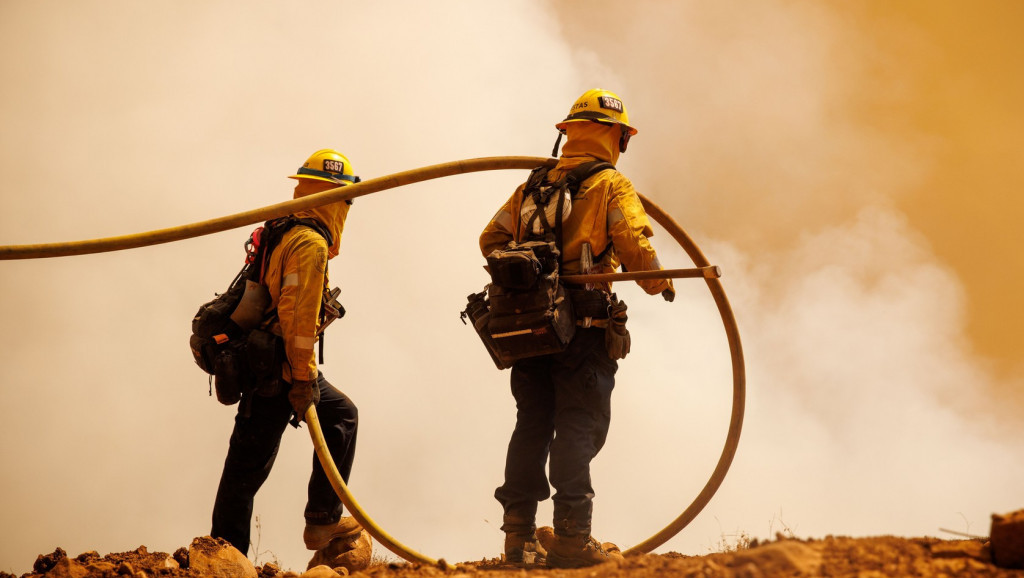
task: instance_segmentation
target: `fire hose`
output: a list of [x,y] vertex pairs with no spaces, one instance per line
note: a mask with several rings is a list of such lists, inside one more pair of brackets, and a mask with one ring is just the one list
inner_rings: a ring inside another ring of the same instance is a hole
[[[0,246],[0,260],[46,258],[107,252],[177,241],[245,226],[288,215],[301,210],[368,195],[372,193],[428,180],[472,172],[514,169],[530,170],[544,164],[553,164],[556,160],[536,157],[508,156],[471,159],[428,166],[368,180],[261,208],[192,224],[131,235],[65,243]],[[639,195],[647,214],[668,231],[689,256],[697,268],[654,271],[564,276],[575,283],[593,283],[646,278],[703,278],[712,294],[725,328],[731,357],[733,381],[732,407],[727,437],[720,457],[709,479],[697,497],[668,525],[650,537],[625,551],[626,555],[650,552],[673,537],[694,519],[707,504],[721,485],[735,455],[741,433],[745,400],[745,368],[737,324],[719,278],[721,273],[717,266],[712,266],[686,232],[663,210],[644,196]],[[305,416],[316,453],[342,503],[370,535],[389,550],[407,561],[435,565],[448,563],[430,558],[398,542],[377,525],[355,500],[334,464],[326,445],[314,407],[310,407]]]

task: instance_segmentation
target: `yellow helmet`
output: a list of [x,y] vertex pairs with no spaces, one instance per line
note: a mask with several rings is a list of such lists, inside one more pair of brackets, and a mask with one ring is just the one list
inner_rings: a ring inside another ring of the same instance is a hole
[[567,117],[561,122],[555,125],[560,131],[564,131],[568,122],[592,121],[607,124],[620,124],[630,136],[637,134],[638,130],[629,125],[628,115],[624,105],[620,98],[613,92],[598,88],[587,91],[575,101]]
[[313,154],[298,170],[296,174],[288,177],[295,179],[310,179],[331,182],[341,185],[346,185],[350,183],[359,183],[361,179],[355,176],[348,158],[333,149],[321,149]]

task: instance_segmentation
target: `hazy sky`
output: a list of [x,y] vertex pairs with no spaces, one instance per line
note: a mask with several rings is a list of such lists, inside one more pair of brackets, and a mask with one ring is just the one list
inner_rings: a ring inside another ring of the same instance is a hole
[[[289,199],[292,173],[312,151],[331,146],[346,153],[363,179],[442,162],[491,155],[547,155],[572,100],[594,85],[618,91],[640,132],[618,165],[644,193],[670,211],[725,274],[723,281],[740,325],[748,369],[747,419],[736,460],[719,493],[692,524],[659,550],[703,554],[739,532],[763,538],[788,528],[798,535],[941,535],[939,527],[987,535],[990,514],[1018,509],[1024,476],[1019,361],[1024,265],[1020,251],[1022,48],[1016,38],[1024,19],[1018,3],[938,3],[698,2],[576,3],[139,2],[100,0],[73,3],[0,2],[0,244],[70,241],[168,228]],[[38,553],[174,549],[205,533],[235,411],[207,396],[207,382],[186,351],[190,320],[198,305],[225,287],[241,264],[247,228],[173,244],[101,255],[1,263],[0,456],[0,571],[26,573]],[[358,199],[330,273],[350,314],[327,335],[325,375],[359,404],[362,421],[351,488],[366,510],[393,536],[430,556],[459,561],[494,556],[501,551],[500,508],[493,499],[515,415],[506,372],[495,371],[476,335],[457,320],[467,295],[487,283],[475,242],[482,226],[526,174],[510,171],[454,177]],[[704,284],[682,281],[675,304],[647,297],[635,286],[616,287],[630,305],[633,352],[620,366],[609,443],[595,463],[595,535],[628,548],[668,524],[700,492],[718,457],[728,423],[731,375],[724,333]],[[312,449],[306,429],[286,432],[277,465],[256,501],[260,543],[249,556],[301,570],[309,558],[299,537]],[[688,266],[685,255],[660,228],[653,241],[667,267]]]

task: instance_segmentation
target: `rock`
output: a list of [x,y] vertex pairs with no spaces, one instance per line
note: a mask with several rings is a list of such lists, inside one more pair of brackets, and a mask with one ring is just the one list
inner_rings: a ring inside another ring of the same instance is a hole
[[260,578],[272,578],[276,576],[281,573],[281,569],[274,563],[268,562],[263,565],[258,571]]
[[191,543],[188,553],[189,569],[205,578],[257,578],[257,573],[255,568],[249,560],[239,551],[223,539],[217,539],[207,536],[195,538]]
[[767,576],[798,575],[816,575],[818,569],[822,563],[822,554],[815,549],[794,540],[787,540],[768,544],[754,549],[738,551],[728,566],[739,569],[748,574],[753,571],[747,566],[752,564],[762,573]]
[[554,546],[555,537],[552,526],[545,526],[537,528],[536,533],[538,540],[544,549],[550,551]]
[[178,563],[181,568],[185,569],[189,568],[188,549],[183,547],[179,547],[173,554],[174,560]]
[[101,557],[97,551],[93,550],[84,552],[75,558],[79,562],[86,564],[98,559]]
[[955,540],[936,543],[930,546],[930,552],[934,558],[970,558],[985,562],[990,562],[990,554],[987,546],[976,540]]
[[995,565],[1004,568],[1024,569],[1024,510],[1019,510],[1008,514],[1002,515],[993,514],[990,535],[990,545],[992,561]]
[[176,569],[180,568],[180,565],[176,559],[170,555],[165,555],[162,560],[155,564],[154,564],[152,569],[157,571],[165,569],[170,570]]
[[307,570],[323,564],[329,568],[336,568],[341,567],[347,569],[350,573],[365,569],[369,566],[372,553],[372,541],[368,532],[364,530],[354,539],[334,539],[325,547],[316,552],[307,566]]
[[77,561],[66,558],[63,558],[51,569],[46,574],[47,578],[84,578],[90,575],[89,570],[84,565]]
[[135,574],[135,570],[131,563],[127,562],[121,562],[117,569],[117,573],[121,575],[129,576],[133,576]]
[[97,560],[87,564],[86,569],[90,571],[90,573],[95,575],[102,574],[111,574],[116,573],[117,566],[111,562],[101,560]]
[[340,578],[340,574],[334,571],[331,567],[324,565],[317,565],[307,570],[307,571],[300,575],[300,578]]
[[54,552],[48,555],[44,555],[40,554],[37,558],[33,566],[34,573],[39,574],[44,574],[56,566],[58,562],[67,558],[67,554],[62,548],[58,547]]

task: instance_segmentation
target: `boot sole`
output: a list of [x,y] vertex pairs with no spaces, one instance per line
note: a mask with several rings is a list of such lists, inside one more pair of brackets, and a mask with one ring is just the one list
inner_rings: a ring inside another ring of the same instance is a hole
[[341,533],[329,535],[326,539],[315,542],[306,541],[304,536],[304,542],[307,549],[313,551],[322,549],[328,546],[333,541],[339,539],[353,540],[353,539],[357,538],[362,531],[362,528],[358,528],[350,532]]
[[562,557],[549,551],[548,553],[546,562],[548,567],[560,569],[574,569],[602,564],[605,561],[595,561],[591,562],[574,558],[568,558]]

